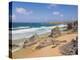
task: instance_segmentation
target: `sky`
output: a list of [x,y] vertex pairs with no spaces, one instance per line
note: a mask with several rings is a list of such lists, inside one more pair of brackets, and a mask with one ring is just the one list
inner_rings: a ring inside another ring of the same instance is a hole
[[[73,21],[78,19],[78,9],[77,5],[62,5],[64,4],[60,5],[62,4],[57,4],[43,3],[37,3],[23,2],[12,2],[12,5],[13,6],[9,5],[9,11],[13,10],[12,11],[12,15],[11,13],[9,14],[10,18],[13,18],[9,20],[12,20],[12,22],[56,22],[69,21]],[[11,2],[10,3],[11,5]]]

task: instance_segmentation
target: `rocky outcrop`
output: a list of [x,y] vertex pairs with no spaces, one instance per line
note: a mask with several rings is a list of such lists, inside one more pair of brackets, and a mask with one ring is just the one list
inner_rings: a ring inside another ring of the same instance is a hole
[[78,38],[76,36],[76,39],[72,39],[72,41],[64,45],[59,48],[61,53],[61,54],[66,55],[74,55],[78,54]]
[[67,25],[67,30],[69,30],[73,29],[73,31],[77,31],[78,29],[78,21],[73,21],[75,22],[69,23]]
[[37,39],[36,41],[37,35],[33,35],[33,36],[29,38],[29,39],[24,41],[23,46],[23,48],[25,48],[37,43]]
[[66,40],[62,41],[51,39],[50,38],[41,42],[39,42],[38,47],[37,45],[36,49],[40,49],[47,46],[52,45],[53,45],[52,48],[56,47],[62,43],[63,43],[67,42],[65,41]]
[[60,32],[59,27],[56,27],[51,30],[51,35],[50,33],[49,37],[56,37],[61,35],[61,30]]
[[37,45],[36,49],[40,49],[49,45],[54,44],[53,41],[54,40],[49,40],[51,39],[47,40],[49,39],[39,42],[38,47]]

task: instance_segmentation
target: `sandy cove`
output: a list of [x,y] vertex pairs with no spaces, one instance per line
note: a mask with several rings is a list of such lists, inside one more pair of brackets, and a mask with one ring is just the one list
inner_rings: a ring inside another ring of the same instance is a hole
[[[24,48],[12,53],[12,57],[15,58],[28,58],[37,57],[41,57],[54,56],[61,56],[62,54],[60,52],[59,47],[64,45],[65,44],[69,42],[77,36],[77,33],[71,33],[67,34],[64,34],[54,39],[61,41],[62,41],[66,40],[67,42],[66,43],[62,43],[54,48],[51,47],[54,45],[51,45],[44,47],[40,49],[35,50],[37,49],[31,49],[34,48],[34,45],[28,48]],[[47,39],[46,37],[45,39]]]

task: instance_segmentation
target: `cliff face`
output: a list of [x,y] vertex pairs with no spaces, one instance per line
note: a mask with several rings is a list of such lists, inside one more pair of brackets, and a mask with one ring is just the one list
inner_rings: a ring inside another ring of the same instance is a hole
[[77,55],[78,53],[78,38],[76,36],[76,39],[72,39],[72,41],[60,47],[60,50],[61,54],[66,55]]

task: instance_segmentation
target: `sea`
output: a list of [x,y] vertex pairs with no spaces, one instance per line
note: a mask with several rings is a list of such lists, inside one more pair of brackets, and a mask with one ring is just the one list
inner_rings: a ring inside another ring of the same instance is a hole
[[37,34],[38,35],[45,34],[51,32],[51,28],[52,29],[57,26],[64,26],[61,24],[56,24],[42,23],[12,23],[12,27],[9,28],[10,34],[12,34],[12,40],[16,40],[25,38],[29,38],[34,35]]

